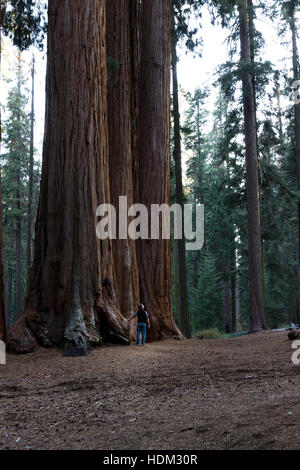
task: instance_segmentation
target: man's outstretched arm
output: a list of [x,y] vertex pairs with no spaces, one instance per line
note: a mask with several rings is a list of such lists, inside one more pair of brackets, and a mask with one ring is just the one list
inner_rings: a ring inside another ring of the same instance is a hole
[[133,316],[128,319],[128,321],[130,321],[135,318],[137,317],[137,311]]

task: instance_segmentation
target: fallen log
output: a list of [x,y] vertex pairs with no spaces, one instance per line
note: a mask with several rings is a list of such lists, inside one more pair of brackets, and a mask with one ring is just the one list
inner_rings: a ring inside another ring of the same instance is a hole
[[295,330],[289,331],[288,336],[289,340],[294,340],[300,338],[300,328],[299,330]]

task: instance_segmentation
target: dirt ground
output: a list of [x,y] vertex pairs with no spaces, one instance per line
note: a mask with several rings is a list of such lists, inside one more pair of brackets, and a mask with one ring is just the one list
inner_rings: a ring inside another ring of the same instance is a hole
[[255,335],[223,340],[192,340],[181,342],[173,340],[151,344],[144,348],[133,346],[104,346],[93,351],[89,356],[81,358],[63,358],[58,350],[42,350],[26,356],[8,356],[7,366],[0,365],[0,449],[70,449],[139,450],[264,449],[300,449],[300,366],[293,365],[291,361],[292,349],[286,333],[263,332]]

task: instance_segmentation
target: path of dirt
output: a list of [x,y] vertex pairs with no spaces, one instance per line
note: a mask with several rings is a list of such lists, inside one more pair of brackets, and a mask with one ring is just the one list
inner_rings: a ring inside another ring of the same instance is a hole
[[7,366],[0,366],[0,449],[56,449],[153,450],[246,449],[300,449],[300,366],[293,365],[291,361],[292,348],[286,333],[264,332],[257,334],[229,340],[192,340],[183,342],[169,341],[151,344],[144,348],[133,346],[105,346],[93,351],[87,358],[63,358],[58,350],[41,350],[33,354],[24,356],[9,356]]

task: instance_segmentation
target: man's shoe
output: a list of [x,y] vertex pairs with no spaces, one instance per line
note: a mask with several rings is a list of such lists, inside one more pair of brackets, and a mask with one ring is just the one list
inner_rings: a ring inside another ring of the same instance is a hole
[[138,343],[134,344],[137,346],[140,346],[140,344]]

